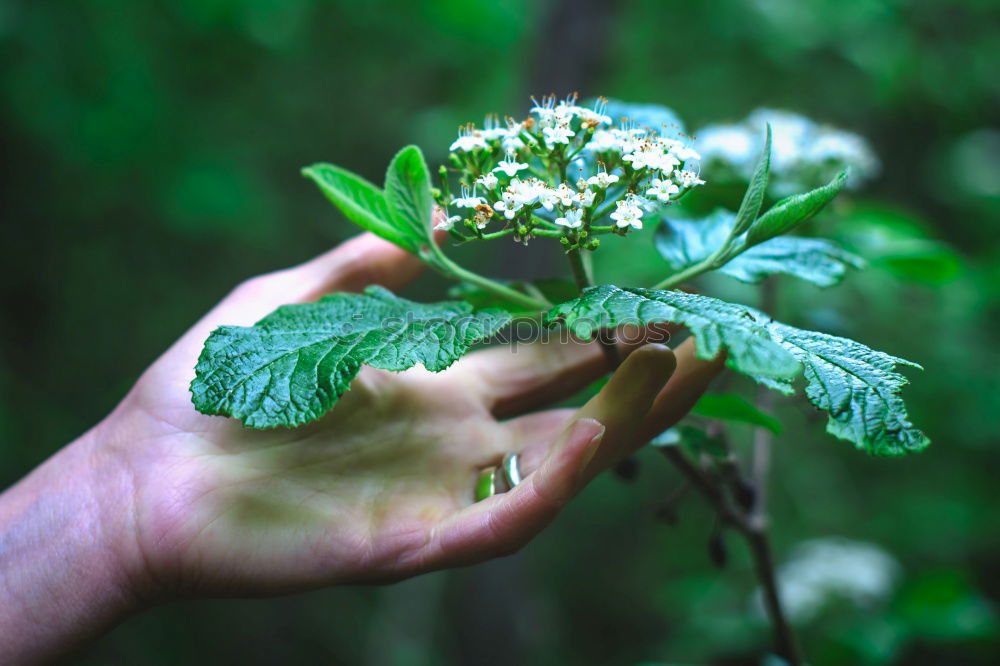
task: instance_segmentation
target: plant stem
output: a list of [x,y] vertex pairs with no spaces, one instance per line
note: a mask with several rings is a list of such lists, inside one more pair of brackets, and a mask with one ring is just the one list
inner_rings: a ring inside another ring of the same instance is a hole
[[730,260],[747,249],[744,244],[733,244],[727,241],[711,255],[700,262],[670,276],[653,286],[652,289],[673,289],[682,283],[706,272],[717,269],[724,265]]
[[447,257],[436,244],[432,243],[429,247],[436,260],[432,265],[448,277],[470,283],[514,303],[533,311],[540,311],[547,310],[552,304],[548,302],[534,298],[495,281],[468,270],[462,267]]
[[765,608],[771,623],[777,653],[788,662],[790,666],[801,666],[802,658],[792,629],[785,616],[781,605],[775,573],[775,563],[765,521],[754,521],[749,530],[743,533],[750,546],[757,576],[762,588]]
[[690,483],[709,503],[721,521],[734,529],[744,537],[749,545],[756,575],[762,588],[765,608],[771,624],[776,652],[792,666],[802,666],[802,661],[792,629],[785,616],[780,602],[773,555],[768,534],[766,519],[762,516],[752,515],[742,511],[729,500],[717,481],[705,473],[697,466],[675,445],[659,449]]
[[701,274],[717,268],[726,262],[722,259],[726,254],[727,246],[724,245],[719,248],[711,255],[700,262],[674,274],[663,280],[652,287],[654,289],[671,289]]
[[[576,285],[581,292],[588,287],[593,286],[593,279],[583,258],[581,251],[577,248],[566,253]],[[621,363],[621,359],[614,336],[613,332],[609,332],[608,338],[603,337],[602,333],[598,333],[598,342],[612,371],[616,369]]]
[[542,237],[555,238],[559,238],[564,235],[562,231],[534,228],[530,233],[531,236]]

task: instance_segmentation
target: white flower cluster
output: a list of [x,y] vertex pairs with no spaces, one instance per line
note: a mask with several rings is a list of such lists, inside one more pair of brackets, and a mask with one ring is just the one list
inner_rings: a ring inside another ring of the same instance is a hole
[[790,559],[780,567],[778,573],[779,593],[790,619],[796,623],[806,623],[813,619],[830,603],[838,599],[847,601],[858,607],[871,606],[883,601],[891,594],[900,575],[900,565],[890,554],[874,544],[838,538],[823,538],[804,542],[794,550]]
[[772,148],[770,186],[773,195],[780,197],[816,187],[828,181],[845,168],[850,168],[848,186],[855,187],[877,174],[880,167],[879,161],[866,141],[856,134],[816,123],[807,117],[787,111],[757,109],[742,122],[735,124],[706,126],[697,132],[697,147],[702,156],[702,164],[715,180],[728,181],[736,180],[747,181],[751,178],[754,166],[763,145],[766,124],[772,126]]
[[[705,183],[696,171],[684,168],[686,163],[699,159],[698,152],[681,140],[664,136],[656,128],[636,127],[625,118],[617,128],[606,112],[606,100],[600,99],[590,108],[579,106],[575,95],[559,101],[552,95],[535,104],[528,119],[519,122],[509,118],[502,124],[496,116],[489,116],[481,129],[469,124],[460,129],[459,136],[450,146],[452,164],[460,170],[463,187],[461,196],[443,199],[441,204],[471,213],[465,224],[479,233],[494,219],[517,225],[528,233],[537,227],[585,231],[607,214],[611,230],[641,229],[643,213],[674,200],[691,188]],[[464,215],[452,215],[435,225],[436,229],[452,230]],[[579,170],[577,177],[569,180],[566,171]]]

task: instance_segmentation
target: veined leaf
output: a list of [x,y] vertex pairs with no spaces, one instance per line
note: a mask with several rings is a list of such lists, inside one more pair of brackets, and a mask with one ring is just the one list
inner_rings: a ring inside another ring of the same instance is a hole
[[507,313],[497,310],[474,311],[470,305],[460,302],[420,304],[397,297],[381,287],[370,287],[362,294],[337,293],[314,303],[283,306],[250,327],[223,326],[211,333],[200,356],[191,388],[195,407],[203,413],[236,417],[252,428],[294,426],[318,419],[336,403],[363,365],[399,372],[421,363],[430,371],[442,371],[468,351],[471,346],[491,336],[511,319]]
[[684,324],[696,338],[698,358],[712,359],[728,349],[727,365],[755,378],[788,381],[798,373],[800,365],[792,355],[769,338],[764,327],[768,320],[749,308],[709,297],[685,292],[634,288],[625,289],[606,285],[587,289],[579,298],[557,305],[546,316],[546,322],[553,323],[561,320],[577,336],[588,338],[596,331],[628,324],[639,326],[659,322],[672,322]]
[[753,223],[747,232],[747,244],[754,245],[787,232],[816,214],[837,196],[847,182],[847,174],[845,170],[827,184],[808,192],[789,197],[779,202]]
[[776,418],[763,412],[743,397],[736,394],[712,394],[706,393],[698,401],[691,410],[692,414],[708,418],[744,423],[762,427],[776,434],[780,434],[782,430],[782,424]]
[[757,217],[763,203],[767,188],[770,166],[772,135],[771,125],[767,122],[766,127],[764,147],[756,165],[752,176],[737,213],[732,231],[733,237],[743,234],[751,225]]
[[[865,265],[863,260],[829,240],[791,236],[780,236],[751,247],[722,266],[718,271],[744,282],[755,283],[772,274],[781,273],[794,276],[826,288],[840,282],[849,267],[861,268]],[[673,272],[679,272],[709,257],[732,233],[735,217],[731,212],[720,209],[702,219],[664,219],[655,236],[656,247],[667,262]]]
[[348,219],[362,228],[412,252],[416,252],[416,246],[389,222],[390,215],[383,191],[365,179],[343,168],[330,164],[321,163],[313,165],[302,170],[303,175],[315,182],[331,202],[335,204]]
[[768,327],[771,337],[802,362],[807,383],[806,396],[814,406],[828,413],[827,432],[875,455],[898,456],[924,449],[931,442],[910,420],[904,403],[899,393],[909,380],[895,370],[896,364],[922,368],[917,364],[871,349],[857,341],[813,331],[806,331],[775,322]]
[[[829,414],[827,431],[874,455],[898,456],[923,449],[929,444],[928,438],[911,423],[899,392],[908,381],[894,369],[897,364],[917,365],[869,348],[858,342],[822,333],[802,330],[773,321],[758,311],[705,296],[681,292],[645,289],[623,289],[606,285],[588,289],[578,298],[557,306],[546,316],[549,323],[563,321],[577,335],[588,337],[599,329],[625,324],[640,325],[669,321],[685,324],[695,336],[699,358],[713,358],[724,348],[728,350],[727,364],[771,388],[790,394],[794,392],[792,378],[799,366],[805,370],[806,396],[813,405]],[[788,363],[789,357],[798,363]]]
[[386,174],[385,195],[390,215],[390,220],[399,232],[417,247],[428,246],[433,243],[430,223],[433,199],[430,189],[430,176],[422,153],[417,146],[411,145],[399,151],[390,163]]
[[422,153],[418,147],[411,145],[400,150],[387,168],[385,192],[359,176],[339,167],[328,164],[317,164],[303,169],[303,174],[314,181],[324,193],[344,214],[349,220],[431,263],[435,263],[435,255],[427,249],[433,244],[431,217],[433,202],[430,187],[430,178]]

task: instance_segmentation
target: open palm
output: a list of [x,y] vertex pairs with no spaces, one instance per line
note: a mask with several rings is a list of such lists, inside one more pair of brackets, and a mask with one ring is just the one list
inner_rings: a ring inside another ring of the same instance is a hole
[[[686,413],[720,365],[696,360],[689,342],[673,352],[662,345],[645,345],[630,355],[601,392],[580,409],[537,410],[579,390],[607,369],[597,345],[566,342],[539,343],[476,352],[436,375],[419,368],[396,374],[365,367],[336,407],[320,421],[298,429],[248,430],[236,421],[199,414],[193,409],[188,388],[197,356],[209,331],[221,324],[249,325],[282,303],[310,301],[331,290],[357,290],[372,282],[398,288],[418,273],[416,259],[370,235],[363,235],[304,265],[250,280],[235,290],[164,355],[147,372],[102,428],[112,431],[132,480],[136,529],[149,581],[185,593],[269,594],[346,581],[387,581],[442,567],[475,562],[516,550],[547,524],[584,483]],[[482,468],[496,464],[508,452],[519,452],[525,481],[509,492],[474,504],[473,487]]]

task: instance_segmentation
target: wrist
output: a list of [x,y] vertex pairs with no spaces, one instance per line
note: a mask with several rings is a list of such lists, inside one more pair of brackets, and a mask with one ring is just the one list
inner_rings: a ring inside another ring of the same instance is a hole
[[140,606],[146,595],[141,553],[135,535],[131,486],[127,470],[102,439],[108,432],[108,425],[102,424],[63,449],[0,496],[0,596],[0,614],[0,663],[30,663],[51,659],[113,626]]

